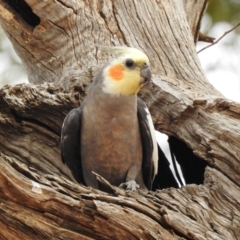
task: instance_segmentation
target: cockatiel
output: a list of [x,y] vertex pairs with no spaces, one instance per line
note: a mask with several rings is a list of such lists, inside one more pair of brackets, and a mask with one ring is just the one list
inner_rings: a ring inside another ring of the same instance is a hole
[[136,96],[143,85],[151,80],[151,71],[148,57],[138,49],[126,47],[110,47],[109,50],[117,56],[112,59],[98,71],[88,91],[88,95],[79,108],[75,108],[69,112],[65,119],[62,127],[61,140],[61,147],[62,159],[70,169],[77,181],[91,187],[102,189],[92,171],[102,176],[113,185],[118,186],[125,183],[126,189],[135,191],[137,187],[151,189],[154,178],[158,168],[158,152],[153,123],[149,112],[143,101]]

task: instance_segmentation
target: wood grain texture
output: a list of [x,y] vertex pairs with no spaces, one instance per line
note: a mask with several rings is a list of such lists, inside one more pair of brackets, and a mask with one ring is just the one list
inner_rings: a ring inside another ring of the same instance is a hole
[[[207,80],[199,62],[195,47],[202,15],[206,7],[207,1],[194,0],[170,1],[119,0],[47,1],[25,0],[39,20],[39,24],[22,16],[23,12],[13,9],[6,1],[0,0],[0,22],[26,67],[30,84],[3,87],[0,91],[0,224],[3,239],[161,239],[239,239],[239,197],[240,168],[239,145],[240,105],[224,98]],[[204,185],[189,185],[180,189],[167,189],[162,191],[130,193],[118,188],[108,185],[113,193],[109,194],[74,184],[70,172],[60,161],[59,140],[62,121],[69,110],[81,103],[95,72],[109,57],[98,49],[99,45],[126,45],[142,49],[149,56],[154,75],[153,82],[143,89],[140,94],[150,109],[156,128],[167,134],[178,137],[193,149],[194,153],[208,162],[209,166],[206,171]]]
[[[161,191],[153,192],[141,191],[137,193],[127,192],[112,186],[116,193],[110,195],[94,189],[87,188],[69,181],[62,177],[46,175],[44,176],[32,171],[24,164],[18,164],[18,171],[14,170],[17,166],[8,158],[1,153],[0,192],[1,201],[0,208],[0,223],[3,230],[7,227],[13,231],[3,231],[5,239],[12,239],[19,234],[27,239],[48,239],[52,238],[57,239],[137,239],[141,238],[148,239],[236,239],[239,234],[240,206],[239,199],[240,195],[239,190],[232,182],[216,170],[208,168],[205,174],[205,181],[203,185],[189,185],[180,189],[168,189]],[[24,233],[18,231],[24,228]]]
[[201,21],[208,4],[208,0],[204,0],[200,1],[196,0],[191,1],[187,0],[183,0],[183,6],[185,10],[187,18],[192,34],[194,38],[194,42],[196,43],[198,41],[199,37],[199,33],[201,25]]
[[[68,112],[71,105],[71,108],[78,106],[81,98],[80,92],[77,92],[69,99],[70,94],[62,93],[61,88],[48,84],[39,86],[25,84],[27,85],[18,85],[13,87],[7,86],[0,90],[0,107],[1,111],[0,126],[0,140],[1,152],[13,157],[19,161],[27,163],[29,167],[40,170],[46,173],[54,173],[66,175],[72,178],[69,170],[61,161],[60,157],[59,138],[62,123],[65,116]],[[67,108],[62,105],[63,101],[71,104]]]
[[[95,239],[118,239],[123,237],[127,239],[138,239],[142,236],[146,239],[196,239],[238,239],[239,233],[238,224],[240,219],[239,206],[239,198],[240,192],[235,183],[235,179],[231,180],[221,173],[222,169],[217,170],[208,168],[206,172],[204,185],[188,185],[180,189],[168,189],[153,193],[140,190],[140,195],[126,192],[111,185],[113,196],[93,189],[74,184],[63,177],[72,178],[71,174],[62,165],[58,146],[61,123],[65,113],[81,100],[84,94],[79,91],[68,93],[52,84],[38,85],[17,85],[13,87],[6,86],[1,90],[0,95],[4,94],[4,98],[0,98],[1,114],[1,134],[0,189],[0,196],[3,216],[1,222],[3,230],[10,224],[13,230],[4,232],[7,239],[12,239],[18,233],[26,239],[31,239],[33,235],[40,239],[53,237],[63,239],[65,235],[72,239],[78,239],[81,235]],[[37,99],[41,107],[38,115],[33,99]],[[41,220],[38,225],[29,219],[33,217]],[[33,103],[24,105],[20,100],[22,93],[27,103]],[[221,151],[214,157],[218,158],[227,152]],[[231,176],[239,177],[232,168]],[[237,112],[237,106],[229,108]],[[116,238],[112,235],[116,230],[118,234]],[[23,233],[19,233],[18,229],[24,229]],[[227,165],[232,166],[230,160]],[[60,111],[54,111],[55,107]],[[42,114],[45,118],[39,118]],[[13,139],[17,137],[18,141]]]
[[[53,82],[66,82],[78,81],[83,82],[83,79],[91,79],[92,75],[102,62],[106,61],[107,57],[97,51],[96,46],[107,45],[124,45],[137,47],[148,53],[152,66],[156,73],[171,76],[180,76],[184,65],[192,62],[193,51],[196,59],[196,53],[192,41],[192,35],[189,28],[196,33],[199,29],[197,28],[207,1],[184,1],[183,5],[181,1],[147,1],[143,0],[125,1],[120,0],[114,1],[105,0],[99,1],[95,0],[87,1],[53,1],[41,2],[34,0],[26,0],[27,4],[31,7],[33,11],[40,19],[40,24],[34,27],[22,20],[21,16],[17,13],[2,0],[1,0],[0,17],[2,26],[14,45],[15,49],[25,64],[28,75],[29,81],[34,83]],[[186,20],[186,15],[183,9],[184,4],[190,26]],[[181,65],[175,65],[177,61],[181,61]],[[182,52],[181,57],[177,52]],[[190,51],[190,55],[186,53]]]

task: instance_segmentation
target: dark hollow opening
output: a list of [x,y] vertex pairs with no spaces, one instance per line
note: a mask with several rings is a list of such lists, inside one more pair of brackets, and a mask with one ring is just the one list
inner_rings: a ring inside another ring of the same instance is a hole
[[20,15],[22,19],[30,25],[30,26],[35,27],[40,23],[40,18],[34,13],[33,12],[29,5],[23,0],[4,0],[4,2],[5,2]]

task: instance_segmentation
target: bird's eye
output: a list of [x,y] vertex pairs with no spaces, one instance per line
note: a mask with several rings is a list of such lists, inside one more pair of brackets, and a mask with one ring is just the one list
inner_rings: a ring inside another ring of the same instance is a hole
[[134,61],[131,59],[127,59],[125,63],[128,68],[129,66],[129,68],[133,66],[134,65]]

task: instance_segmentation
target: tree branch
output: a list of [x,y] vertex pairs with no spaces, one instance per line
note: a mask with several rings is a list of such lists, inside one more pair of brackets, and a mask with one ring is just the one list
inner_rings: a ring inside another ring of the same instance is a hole
[[[24,164],[18,165],[18,171],[12,168],[12,160],[1,154],[0,159],[0,187],[1,207],[0,224],[4,229],[9,228],[13,231],[6,231],[0,232],[4,238],[11,239],[18,231],[18,235],[23,236],[27,239],[41,239],[45,238],[72,239],[109,239],[138,239],[143,237],[147,239],[183,239],[179,236],[189,239],[233,239],[240,234],[238,224],[240,219],[239,204],[239,190],[225,177],[214,169],[208,168],[205,175],[205,183],[201,186],[188,185],[180,190],[171,189],[155,192],[147,192],[142,190],[138,193],[126,192],[120,189],[116,191],[114,195],[109,195],[97,190],[87,188],[58,176],[42,175],[32,171]],[[24,232],[19,233],[19,222],[25,225]],[[34,176],[34,180],[29,179],[29,176]],[[165,228],[173,230],[168,232]]]
[[229,30],[225,32],[222,36],[215,41],[203,48],[196,53],[199,53],[212,46],[218,43],[221,39],[234,30],[238,27],[240,26],[240,23],[238,23],[238,24]]

